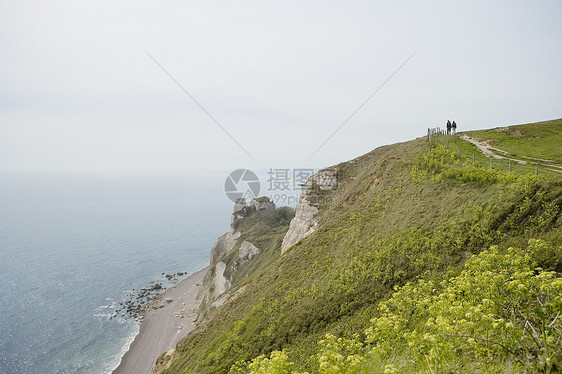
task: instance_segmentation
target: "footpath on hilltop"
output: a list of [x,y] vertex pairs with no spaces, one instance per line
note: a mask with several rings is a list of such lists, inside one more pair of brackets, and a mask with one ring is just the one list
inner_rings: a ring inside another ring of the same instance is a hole
[[[356,159],[327,168],[308,180],[295,212],[272,206],[266,198],[241,203],[235,208],[230,231],[217,241],[199,298],[200,304],[198,326],[158,361],[154,373],[338,373],[561,372],[562,365],[562,179],[558,169],[562,164],[562,119],[553,121],[463,133],[428,141],[426,137],[379,148]],[[494,154],[483,154],[481,145]]]

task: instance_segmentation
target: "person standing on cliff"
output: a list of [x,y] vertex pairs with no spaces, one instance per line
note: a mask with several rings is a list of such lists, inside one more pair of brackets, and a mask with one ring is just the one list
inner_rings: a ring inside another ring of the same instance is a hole
[[452,135],[455,135],[456,134],[456,130],[457,126],[455,121],[453,121],[451,127],[452,125]]
[[452,126],[450,120],[448,120],[447,123],[446,127],[447,131],[447,135],[450,135],[451,133],[451,128]]

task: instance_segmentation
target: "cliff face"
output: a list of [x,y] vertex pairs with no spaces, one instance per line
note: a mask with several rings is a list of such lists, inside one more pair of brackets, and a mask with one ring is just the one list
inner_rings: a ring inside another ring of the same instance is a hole
[[282,238],[287,231],[289,222],[293,215],[293,211],[285,207],[276,209],[275,204],[265,197],[261,197],[247,202],[243,198],[238,200],[235,204],[232,216],[230,229],[215,242],[211,252],[210,267],[205,277],[198,297],[200,304],[199,316],[203,316],[211,310],[223,304],[229,297],[246,279],[252,275],[255,269],[265,266],[279,257],[279,250]]
[[[318,212],[318,206],[324,203],[322,192],[337,189],[337,169],[331,168],[321,171],[309,178],[302,187],[300,198],[293,216],[291,210],[286,207],[276,209],[275,204],[266,197],[257,198],[248,202],[243,198],[237,200],[234,207],[229,231],[217,239],[211,251],[210,267],[206,275],[198,297],[200,304],[200,314],[204,315],[211,310],[223,304],[238,287],[243,280],[252,274],[251,270],[260,267],[255,263],[265,249],[258,246],[253,241],[264,241],[262,236],[271,234],[270,230],[282,233],[281,254],[305,237],[314,232],[319,222],[315,217]],[[272,263],[278,256],[270,255],[265,262]],[[275,245],[275,238],[272,243],[266,243],[267,249]],[[290,219],[290,225],[283,233],[283,226],[287,224]],[[270,225],[269,230],[264,230],[264,225]]]
[[281,251],[283,253],[292,246],[316,230],[319,221],[315,217],[318,212],[318,205],[323,203],[322,191],[329,191],[337,188],[337,169],[332,168],[323,170],[310,177],[302,187],[299,201],[297,205],[294,219],[291,221],[289,229],[283,240]]
[[[164,374],[250,372],[249,359],[258,360],[262,369],[281,360],[292,363],[290,371],[319,373],[320,358],[353,353],[355,349],[340,348],[325,334],[351,339],[377,326],[370,322],[380,309],[380,303],[392,297],[397,288],[421,280],[427,284],[442,285],[451,274],[458,274],[467,259],[493,245],[506,251],[508,246],[527,242],[530,236],[553,243],[558,249],[537,251],[537,264],[546,269],[559,269],[562,237],[562,181],[542,181],[525,175],[517,176],[518,183],[501,182],[508,172],[457,160],[456,149],[452,152],[421,139],[382,147],[363,156],[322,171],[305,183],[294,219],[278,216],[279,209],[250,212],[249,204],[240,204],[234,213],[231,229],[221,240],[237,242],[213,250],[213,274],[209,276],[208,287],[225,288],[224,293],[233,296],[210,314],[176,346],[176,358]],[[369,372],[384,372],[392,362],[413,365],[403,372],[417,372],[427,361],[427,356],[418,359],[403,350],[403,340],[399,339],[382,361],[378,352],[365,358],[365,366],[352,368]],[[413,307],[425,314],[427,301],[417,306],[408,305],[407,325],[417,322],[409,315]],[[469,365],[449,371],[462,372],[485,366],[466,357]],[[265,358],[270,352],[282,350],[281,355]],[[435,287],[431,287],[430,294],[425,300],[434,299]],[[497,371],[506,368],[503,355]],[[392,302],[392,309],[401,310],[398,302]],[[372,341],[365,341],[365,347],[372,347]],[[458,139],[458,147],[468,146]],[[421,325],[424,330],[427,326],[424,320]],[[224,280],[216,280],[219,273]]]
[[[241,234],[235,230],[231,228],[228,232],[220,237],[215,243],[211,251],[210,268],[205,276],[198,298],[202,306],[205,308],[213,307],[222,304],[227,296],[224,292],[230,287],[230,280],[223,275],[227,265],[222,261],[226,255],[232,250]],[[224,294],[224,298],[218,299]]]

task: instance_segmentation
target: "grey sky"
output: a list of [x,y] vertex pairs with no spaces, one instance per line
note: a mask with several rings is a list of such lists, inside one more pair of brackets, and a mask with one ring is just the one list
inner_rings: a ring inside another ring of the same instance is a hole
[[[560,103],[562,96],[562,26],[559,21],[562,10],[561,1],[230,1],[4,1],[0,5],[0,170],[78,172],[136,174],[181,174],[228,171],[235,168],[304,167],[327,166],[366,153],[377,146],[422,136],[427,127],[441,125],[453,118],[462,130],[561,118]],[[308,163],[308,156],[415,50],[417,54]],[[255,159],[254,163],[144,52],[148,51],[194,96]]]

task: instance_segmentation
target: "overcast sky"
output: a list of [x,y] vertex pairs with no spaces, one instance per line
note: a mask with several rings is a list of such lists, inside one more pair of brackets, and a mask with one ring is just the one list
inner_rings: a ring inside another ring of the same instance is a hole
[[[461,131],[562,118],[562,42],[562,1],[185,1],[53,1],[1,0],[0,11],[0,170],[87,173],[152,174],[190,174],[227,171],[237,168],[325,167],[363,154],[381,145],[423,136],[427,128],[444,124],[448,119],[456,120]],[[392,78],[310,159],[311,154],[392,74]],[[212,115],[239,144],[235,143],[150,57],[147,52]]]

